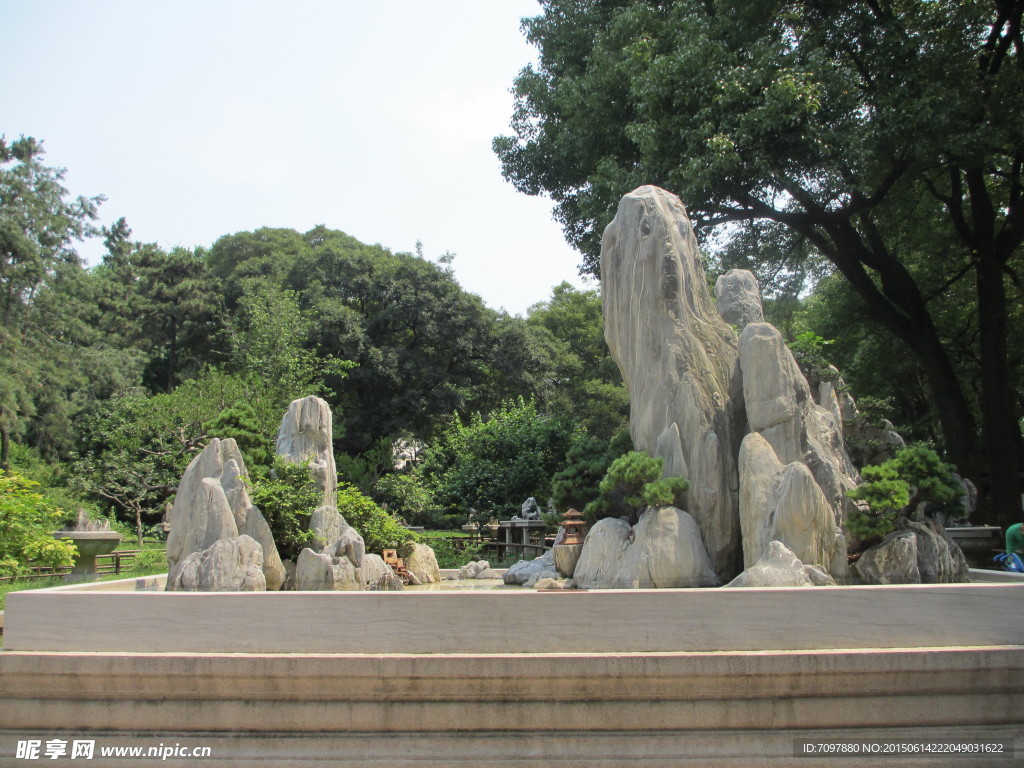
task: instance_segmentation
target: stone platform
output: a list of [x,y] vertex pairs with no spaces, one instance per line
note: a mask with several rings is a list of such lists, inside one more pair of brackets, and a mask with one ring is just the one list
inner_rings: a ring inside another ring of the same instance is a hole
[[[6,650],[0,656],[0,765],[15,765],[14,744],[24,738],[96,739],[98,744],[176,744],[212,748],[202,765],[292,765],[431,766],[477,765],[658,766],[1019,765],[1024,754],[1024,584],[792,589],[456,593],[155,594],[48,590],[8,595]],[[840,738],[990,740],[1013,746],[1016,754],[982,758],[893,757],[834,759],[798,757],[796,743]],[[165,765],[198,765],[197,760],[171,758]]]

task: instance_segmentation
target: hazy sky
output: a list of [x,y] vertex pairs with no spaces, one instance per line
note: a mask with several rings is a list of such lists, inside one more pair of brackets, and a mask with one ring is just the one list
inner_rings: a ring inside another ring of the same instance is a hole
[[[519,30],[520,18],[540,13],[536,0],[274,0],[146,0],[0,0],[2,99],[0,103],[0,131],[9,141],[25,134],[44,140],[47,164],[68,168],[67,185],[73,195],[105,195],[103,225],[125,216],[137,239],[170,246],[209,246],[221,235],[268,226],[307,230],[320,223],[396,251],[412,251],[420,239],[429,258],[453,251],[458,280],[492,307],[522,313],[564,279],[582,286],[577,274],[578,255],[564,241],[548,200],[523,196],[504,180],[489,144],[495,135],[509,132],[512,78],[536,55]],[[79,249],[92,264],[103,254],[98,240]]]

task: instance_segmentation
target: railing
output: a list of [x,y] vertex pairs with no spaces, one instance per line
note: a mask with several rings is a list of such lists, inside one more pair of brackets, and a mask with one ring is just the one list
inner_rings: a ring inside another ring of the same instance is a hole
[[[95,572],[98,575],[120,574],[133,563],[135,558],[145,550],[120,550],[108,554],[96,556],[95,561],[96,565]],[[46,566],[29,566],[30,573],[17,576],[0,577],[0,584],[16,580],[51,578],[59,577],[71,573],[73,567],[67,566],[54,568]]]

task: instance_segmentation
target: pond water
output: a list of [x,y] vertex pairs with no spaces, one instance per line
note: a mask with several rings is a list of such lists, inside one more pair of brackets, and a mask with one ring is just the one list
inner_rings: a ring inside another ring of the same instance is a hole
[[440,582],[436,583],[417,585],[410,585],[405,587],[405,591],[437,591],[482,590],[522,590],[522,586],[514,585],[506,585],[501,578],[483,579],[465,579],[447,580],[442,578]]

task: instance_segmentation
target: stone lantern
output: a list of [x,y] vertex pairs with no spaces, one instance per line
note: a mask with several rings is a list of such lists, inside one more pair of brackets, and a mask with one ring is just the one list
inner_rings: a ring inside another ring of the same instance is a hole
[[572,577],[584,543],[586,523],[581,513],[571,507],[565,513],[561,524],[565,534],[561,542],[553,546],[555,566],[560,575],[566,578]]

